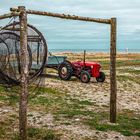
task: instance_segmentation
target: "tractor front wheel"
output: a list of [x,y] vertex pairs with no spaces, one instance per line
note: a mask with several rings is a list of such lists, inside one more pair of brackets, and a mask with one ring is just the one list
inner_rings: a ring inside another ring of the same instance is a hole
[[63,80],[70,80],[71,77],[73,72],[73,69],[70,63],[71,62],[65,61],[64,62],[60,64],[58,71],[59,77]]
[[90,80],[91,76],[90,76],[89,72],[85,71],[82,71],[80,75],[80,78],[81,82],[86,83],[90,82]]
[[105,80],[105,74],[102,72],[100,72],[100,76],[98,77],[96,77],[97,82],[104,82]]

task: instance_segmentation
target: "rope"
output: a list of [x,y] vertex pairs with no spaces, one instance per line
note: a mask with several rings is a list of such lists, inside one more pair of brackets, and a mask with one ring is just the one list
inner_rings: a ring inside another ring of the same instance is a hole
[[[13,18],[12,16],[7,24],[6,23],[6,27],[7,26],[11,24],[11,23],[15,23],[18,16],[13,16]],[[2,30],[3,30],[3,29],[5,26],[5,25],[0,27],[0,32]],[[14,27],[14,24],[13,25]],[[3,32],[3,31],[2,31],[2,32]]]

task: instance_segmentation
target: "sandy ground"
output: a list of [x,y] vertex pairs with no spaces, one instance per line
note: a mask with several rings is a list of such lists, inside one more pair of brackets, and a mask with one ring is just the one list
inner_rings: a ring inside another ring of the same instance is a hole
[[[88,105],[87,110],[94,111],[99,111],[104,110],[106,109],[109,113],[110,95],[110,86],[109,71],[106,71],[107,75],[106,77],[106,81],[103,83],[97,83],[95,79],[91,79],[91,82],[88,84],[81,83],[80,81],[75,78],[72,79],[72,81],[63,81],[59,79],[55,78],[46,78],[45,81],[45,85],[52,88],[52,87],[61,91],[66,91],[69,96],[74,99],[77,99],[81,101],[87,100],[96,104],[96,106],[89,106]],[[52,115],[50,118],[51,118],[48,122],[53,129],[57,130],[62,131],[66,134],[62,138],[62,140],[70,140],[71,137],[75,140],[83,140],[87,139],[110,140],[136,140],[140,139],[140,138],[131,136],[132,137],[127,137],[120,134],[121,133],[111,131],[105,132],[98,131],[96,130],[92,130],[88,127],[81,124],[80,123],[67,126],[65,125],[57,124],[53,125],[53,119]],[[140,114],[140,85],[137,83],[133,82],[130,80],[125,81],[121,80],[122,81],[118,80],[117,83],[117,112],[122,112],[125,110],[127,110],[135,112],[136,114]],[[122,73],[118,72],[117,75],[124,75],[124,73]],[[76,121],[79,121],[79,118],[76,118]],[[129,73],[125,73],[125,75],[129,75]],[[121,68],[119,69],[123,69],[125,68]],[[139,69],[138,66],[137,69]]]
[[[91,102],[95,102],[98,106],[109,106],[110,100],[110,81],[108,77],[104,83],[98,83],[94,80],[96,79],[91,79],[91,82],[88,84],[81,83],[79,80],[73,81],[64,81],[55,79],[47,78],[46,81],[46,86],[51,87],[53,87],[57,89],[67,91],[67,95],[68,94],[73,98],[80,100],[87,100]],[[138,113],[140,113],[140,85],[136,83],[132,83],[131,81],[123,82],[117,81],[117,90],[118,88],[117,97],[117,108],[120,110],[126,109],[130,110],[135,111]],[[124,86],[125,83],[125,88]]]
[[[57,73],[50,72],[49,74],[54,75],[54,77],[48,77],[42,78],[42,80],[41,84],[44,86],[53,88],[66,93],[68,95],[73,99],[77,99],[81,101],[85,101],[86,100],[95,104],[97,105],[93,106],[87,106],[87,110],[98,112],[98,111],[105,110],[109,112],[110,98],[110,87],[109,70],[105,70],[106,76],[106,81],[103,83],[97,83],[95,79],[93,78],[92,78],[90,83],[88,84],[81,83],[78,79],[74,78],[71,79],[73,80],[67,81],[63,81],[59,79]],[[83,125],[80,121],[81,117],[74,118],[70,120],[63,120],[61,121],[70,122],[72,123],[69,125],[61,124],[60,122],[56,122],[54,116],[50,113],[47,114],[42,112],[39,110],[37,111],[30,111],[31,116],[28,117],[28,124],[31,126],[38,127],[40,128],[46,125],[51,129],[58,131],[64,134],[61,136],[61,140],[140,140],[140,137],[133,136],[127,137],[117,132],[111,131],[104,132],[96,130],[91,129],[87,126]],[[122,112],[125,110],[133,111],[136,114],[140,115],[140,84],[137,82],[132,81],[129,79],[126,80],[124,79],[121,80],[119,78],[117,81],[117,112]],[[0,115],[1,121],[5,119],[8,115],[9,114],[14,114],[14,112],[18,112],[18,108],[12,107],[7,106],[7,107],[3,106],[4,102],[0,102]],[[122,66],[124,67],[119,67],[117,70],[117,76],[128,76],[136,78],[140,78],[140,74],[130,74],[129,72],[125,72],[125,69],[140,70],[139,66],[136,67],[132,66]],[[101,56],[101,54],[98,54],[96,59],[99,60],[103,59],[99,57],[108,57],[105,59],[109,60],[109,55]],[[13,127],[14,131],[17,131],[17,124],[13,124]],[[119,60],[128,60],[125,55],[125,59],[124,57],[120,57]],[[129,59],[133,58],[136,56],[134,55],[130,55]],[[71,56],[73,56],[73,54],[69,56],[73,59]],[[96,54],[91,54],[94,55]]]

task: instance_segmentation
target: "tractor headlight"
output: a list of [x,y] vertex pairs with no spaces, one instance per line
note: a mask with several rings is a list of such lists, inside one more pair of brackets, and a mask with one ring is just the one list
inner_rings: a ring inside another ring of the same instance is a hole
[[93,70],[93,65],[91,67]]

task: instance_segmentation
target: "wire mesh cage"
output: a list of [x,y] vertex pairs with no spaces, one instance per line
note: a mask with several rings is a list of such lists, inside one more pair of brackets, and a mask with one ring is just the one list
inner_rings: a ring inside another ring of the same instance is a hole
[[[19,22],[15,22],[13,23],[8,25],[2,28],[2,29],[0,32],[0,80],[1,84],[15,85],[20,84],[21,65],[20,58],[20,26]],[[42,33],[33,26],[28,24],[27,26],[28,36],[27,35],[28,43],[27,45],[28,49],[29,64],[28,64],[30,76],[29,74],[29,82],[32,82],[34,78],[38,77],[43,71],[44,68],[46,64],[47,56],[47,45],[46,41],[43,36]],[[34,73],[31,72],[34,71]]]

